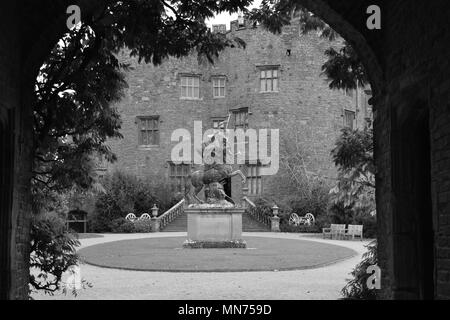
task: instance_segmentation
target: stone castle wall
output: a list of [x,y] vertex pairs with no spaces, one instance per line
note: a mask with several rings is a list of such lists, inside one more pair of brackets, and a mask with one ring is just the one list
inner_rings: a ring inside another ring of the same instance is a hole
[[[304,156],[308,171],[328,177],[334,177],[336,172],[330,156],[330,151],[344,124],[343,116],[344,108],[356,111],[355,97],[329,89],[325,77],[321,75],[321,67],[326,59],[323,53],[332,44],[314,34],[302,35],[296,23],[283,29],[281,36],[269,32],[260,27],[249,26],[237,29],[235,24],[227,37],[238,37],[246,41],[246,48],[229,48],[223,51],[213,65],[198,58],[196,54],[180,59],[168,59],[159,66],[140,63],[124,54],[120,59],[134,67],[126,76],[128,86],[124,99],[117,105],[123,121],[122,128],[123,139],[109,142],[119,159],[110,169],[119,168],[142,177],[153,177],[159,180],[169,179],[169,165],[171,150],[176,143],[170,141],[172,132],[179,128],[186,128],[193,134],[193,121],[202,121],[204,130],[212,126],[212,119],[216,117],[227,117],[231,110],[248,107],[250,128],[271,128],[280,130],[280,149],[298,142]],[[138,125],[136,116],[159,116],[160,146],[144,147],[138,145]],[[180,99],[180,76],[184,74],[200,75],[200,98],[196,100]],[[278,92],[260,93],[260,67],[277,66],[279,79]],[[262,177],[262,193],[277,196],[290,191],[282,188],[287,184],[280,181],[281,168],[278,175]],[[213,76],[224,76],[226,80],[226,98],[213,98]],[[232,181],[232,196],[239,198],[241,191],[240,178],[234,177]],[[364,122],[365,112],[360,108],[355,124],[361,126]]]

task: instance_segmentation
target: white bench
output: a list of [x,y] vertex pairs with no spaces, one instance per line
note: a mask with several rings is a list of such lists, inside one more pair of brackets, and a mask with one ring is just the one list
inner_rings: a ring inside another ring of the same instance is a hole
[[127,220],[132,222],[136,220],[137,219],[135,214],[133,213],[128,213],[125,218]]

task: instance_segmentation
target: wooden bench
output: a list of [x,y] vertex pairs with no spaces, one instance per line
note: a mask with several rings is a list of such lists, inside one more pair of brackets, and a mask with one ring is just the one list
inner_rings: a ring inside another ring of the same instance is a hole
[[363,241],[363,225],[348,225],[348,227],[346,230],[345,235],[346,239],[347,237],[349,238],[351,237],[353,241],[356,238],[354,237],[359,237],[361,241],[362,239]]
[[79,233],[86,233],[87,231],[87,212],[80,210],[71,210],[67,215],[66,224],[66,228],[67,230],[71,229]]
[[330,237],[330,239],[336,238],[340,239],[341,238],[345,235],[345,224],[331,224],[330,228],[324,228],[322,229],[323,237],[324,238],[329,235]]

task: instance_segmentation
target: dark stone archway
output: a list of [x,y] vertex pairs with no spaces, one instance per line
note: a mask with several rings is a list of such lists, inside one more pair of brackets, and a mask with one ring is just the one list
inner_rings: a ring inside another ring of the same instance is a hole
[[10,273],[10,255],[9,255],[11,231],[11,218],[10,213],[12,209],[13,183],[13,172],[9,169],[13,166],[14,160],[14,132],[13,128],[14,122],[14,109],[0,109],[1,112],[0,117],[0,148],[1,152],[0,157],[0,247],[0,288],[4,288],[8,290],[0,290],[0,299],[7,299],[7,293],[10,287],[10,280],[8,276]]
[[430,139],[429,120],[429,111],[424,101],[417,103],[408,103],[413,96],[412,92],[409,97],[404,98],[405,104],[410,107],[403,113],[394,113],[393,117],[399,126],[393,130],[392,148],[393,152],[393,171],[392,184],[395,200],[394,204],[395,214],[392,219],[393,241],[393,257],[394,277],[393,288],[396,298],[423,299],[430,299],[434,297],[435,286],[434,279],[435,255],[433,221],[432,217]]
[[[21,186],[18,180],[18,169],[17,162],[21,155],[20,142],[21,117],[20,74],[20,58],[21,54],[20,43],[20,15],[19,4],[15,2],[0,2],[0,29],[2,33],[0,40],[0,161],[0,293],[0,299],[26,298],[27,291],[23,291],[18,295],[13,294],[17,283],[27,284],[28,274],[24,280],[18,269],[27,270],[27,266],[21,262],[26,261],[23,255],[25,249],[16,246],[16,240],[18,215],[21,200],[19,196]],[[29,289],[22,284],[21,289]]]
[[[382,290],[384,298],[428,298],[431,290],[434,298],[450,298],[450,182],[450,59],[450,32],[449,28],[450,4],[447,0],[422,1],[418,0],[377,0],[382,10],[382,30],[367,30],[366,25],[366,8],[373,2],[366,0],[296,0],[328,23],[355,48],[367,69],[374,94],[375,155],[377,167],[377,199],[379,262],[382,269]],[[8,257],[7,276],[2,278],[1,298],[26,299],[28,291],[28,253],[30,205],[30,186],[32,138],[30,99],[33,93],[33,83],[38,70],[53,46],[65,30],[65,8],[70,4],[79,3],[84,13],[90,14],[101,1],[24,0],[0,2],[0,24],[2,32],[0,39],[0,114],[4,114],[4,109],[14,109],[14,130],[3,128],[2,139],[14,133],[14,163],[1,170],[14,173],[13,188],[8,188],[12,195],[12,208],[2,212],[1,228],[9,227],[9,242],[1,238],[0,257]],[[409,265],[405,267],[402,242],[407,238],[406,248],[413,256],[409,263],[418,264],[412,280],[402,278],[402,274],[409,274]],[[410,212],[402,206],[412,198],[418,207]],[[416,168],[428,166],[428,159],[431,168],[429,176]],[[416,118],[415,113],[422,109],[426,111]],[[416,279],[425,274],[425,282]],[[413,147],[406,146],[414,142],[419,142]],[[403,180],[406,174],[412,175],[409,179]],[[428,239],[434,234],[434,242]]]
[[[1,279],[0,294],[0,299],[28,299],[30,229],[31,217],[31,182],[33,139],[32,106],[35,79],[41,66],[56,43],[66,31],[66,9],[69,4],[79,3],[87,16],[93,13],[102,3],[98,1],[81,0],[77,1],[63,0],[56,1],[52,0],[35,1],[31,0],[22,0],[18,1],[0,1],[0,28],[2,35],[0,39],[0,114],[3,120],[5,114],[11,115],[9,125],[3,124],[2,138],[0,147],[2,160],[9,155],[13,156],[13,160],[2,167],[2,177],[11,185],[5,188],[9,191],[4,195],[5,199],[12,198],[10,203],[4,202],[0,207],[0,230],[2,234],[0,238],[0,253],[2,273]],[[12,136],[13,141],[13,152],[8,154],[5,142]],[[12,181],[7,179],[12,175]]]

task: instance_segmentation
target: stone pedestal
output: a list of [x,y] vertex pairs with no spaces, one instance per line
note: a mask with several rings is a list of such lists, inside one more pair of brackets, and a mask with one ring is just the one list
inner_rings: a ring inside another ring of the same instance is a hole
[[272,208],[272,211],[273,215],[270,220],[271,220],[271,231],[274,232],[280,232],[280,219],[278,216],[279,207],[276,205],[275,204]]
[[271,217],[271,231],[274,232],[280,232],[280,218],[276,216],[277,217]]
[[185,209],[187,215],[188,239],[182,246],[186,248],[246,248],[246,243],[242,239],[242,215],[244,212],[244,208],[227,207],[229,208],[215,207],[203,207],[200,205]]
[[150,219],[151,223],[151,232],[159,232],[160,230],[160,223],[159,219],[158,219],[154,217]]

